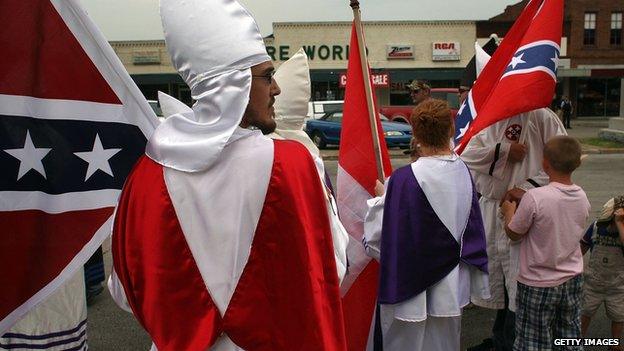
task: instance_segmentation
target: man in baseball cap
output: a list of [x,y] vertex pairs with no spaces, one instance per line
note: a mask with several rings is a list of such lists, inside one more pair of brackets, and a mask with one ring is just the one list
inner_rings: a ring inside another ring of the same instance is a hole
[[431,88],[428,84],[423,81],[413,80],[407,87],[410,91],[410,95],[414,103],[414,105],[418,105],[422,102],[431,98]]

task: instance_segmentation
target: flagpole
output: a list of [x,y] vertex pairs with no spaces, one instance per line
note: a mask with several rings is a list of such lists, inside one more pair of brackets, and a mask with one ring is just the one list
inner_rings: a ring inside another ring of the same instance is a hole
[[373,93],[370,78],[370,73],[368,67],[368,62],[364,40],[361,19],[360,5],[358,0],[350,0],[350,5],[353,11],[355,25],[360,57],[362,71],[363,75],[365,91],[369,115],[369,120],[371,128],[374,152],[375,154],[377,174],[379,181],[384,182],[384,175],[379,137],[376,120],[376,113],[374,104]]

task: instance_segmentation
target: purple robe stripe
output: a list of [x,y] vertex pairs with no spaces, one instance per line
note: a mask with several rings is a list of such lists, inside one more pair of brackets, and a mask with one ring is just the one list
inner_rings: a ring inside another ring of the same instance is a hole
[[386,195],[382,229],[380,265],[381,264],[378,302],[382,304],[396,304],[416,296],[441,280],[453,270],[460,261],[473,266],[487,273],[487,259],[484,227],[473,184],[473,195],[472,206],[467,225],[463,235],[463,248],[455,239],[436,214],[415,177],[409,165],[396,170],[391,176]]

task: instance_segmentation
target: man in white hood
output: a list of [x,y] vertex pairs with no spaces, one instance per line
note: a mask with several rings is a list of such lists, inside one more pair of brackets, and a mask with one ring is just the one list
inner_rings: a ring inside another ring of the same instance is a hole
[[145,155],[137,164],[126,182],[116,214],[112,245],[114,272],[109,283],[113,297],[121,307],[131,311],[151,336],[156,348],[160,350],[341,350],[346,349],[338,285],[346,269],[345,250],[334,250],[345,245],[347,238],[333,227],[335,219],[311,155],[300,142],[273,140],[263,135],[275,129],[273,102],[281,90],[272,77],[274,70],[255,21],[236,0],[161,0],[161,13],[167,46],[174,65],[190,87],[196,103],[193,108],[170,116],[158,127],[148,142]]

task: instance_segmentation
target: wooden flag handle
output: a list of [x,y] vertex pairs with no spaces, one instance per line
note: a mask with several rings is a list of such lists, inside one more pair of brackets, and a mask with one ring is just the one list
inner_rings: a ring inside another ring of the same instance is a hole
[[362,70],[366,97],[369,115],[369,120],[372,134],[373,146],[376,162],[377,175],[380,182],[384,183],[385,179],[379,136],[376,120],[376,114],[371,83],[367,57],[361,21],[361,15],[358,0],[350,0],[350,5],[353,9],[354,19],[359,50],[361,65]]

